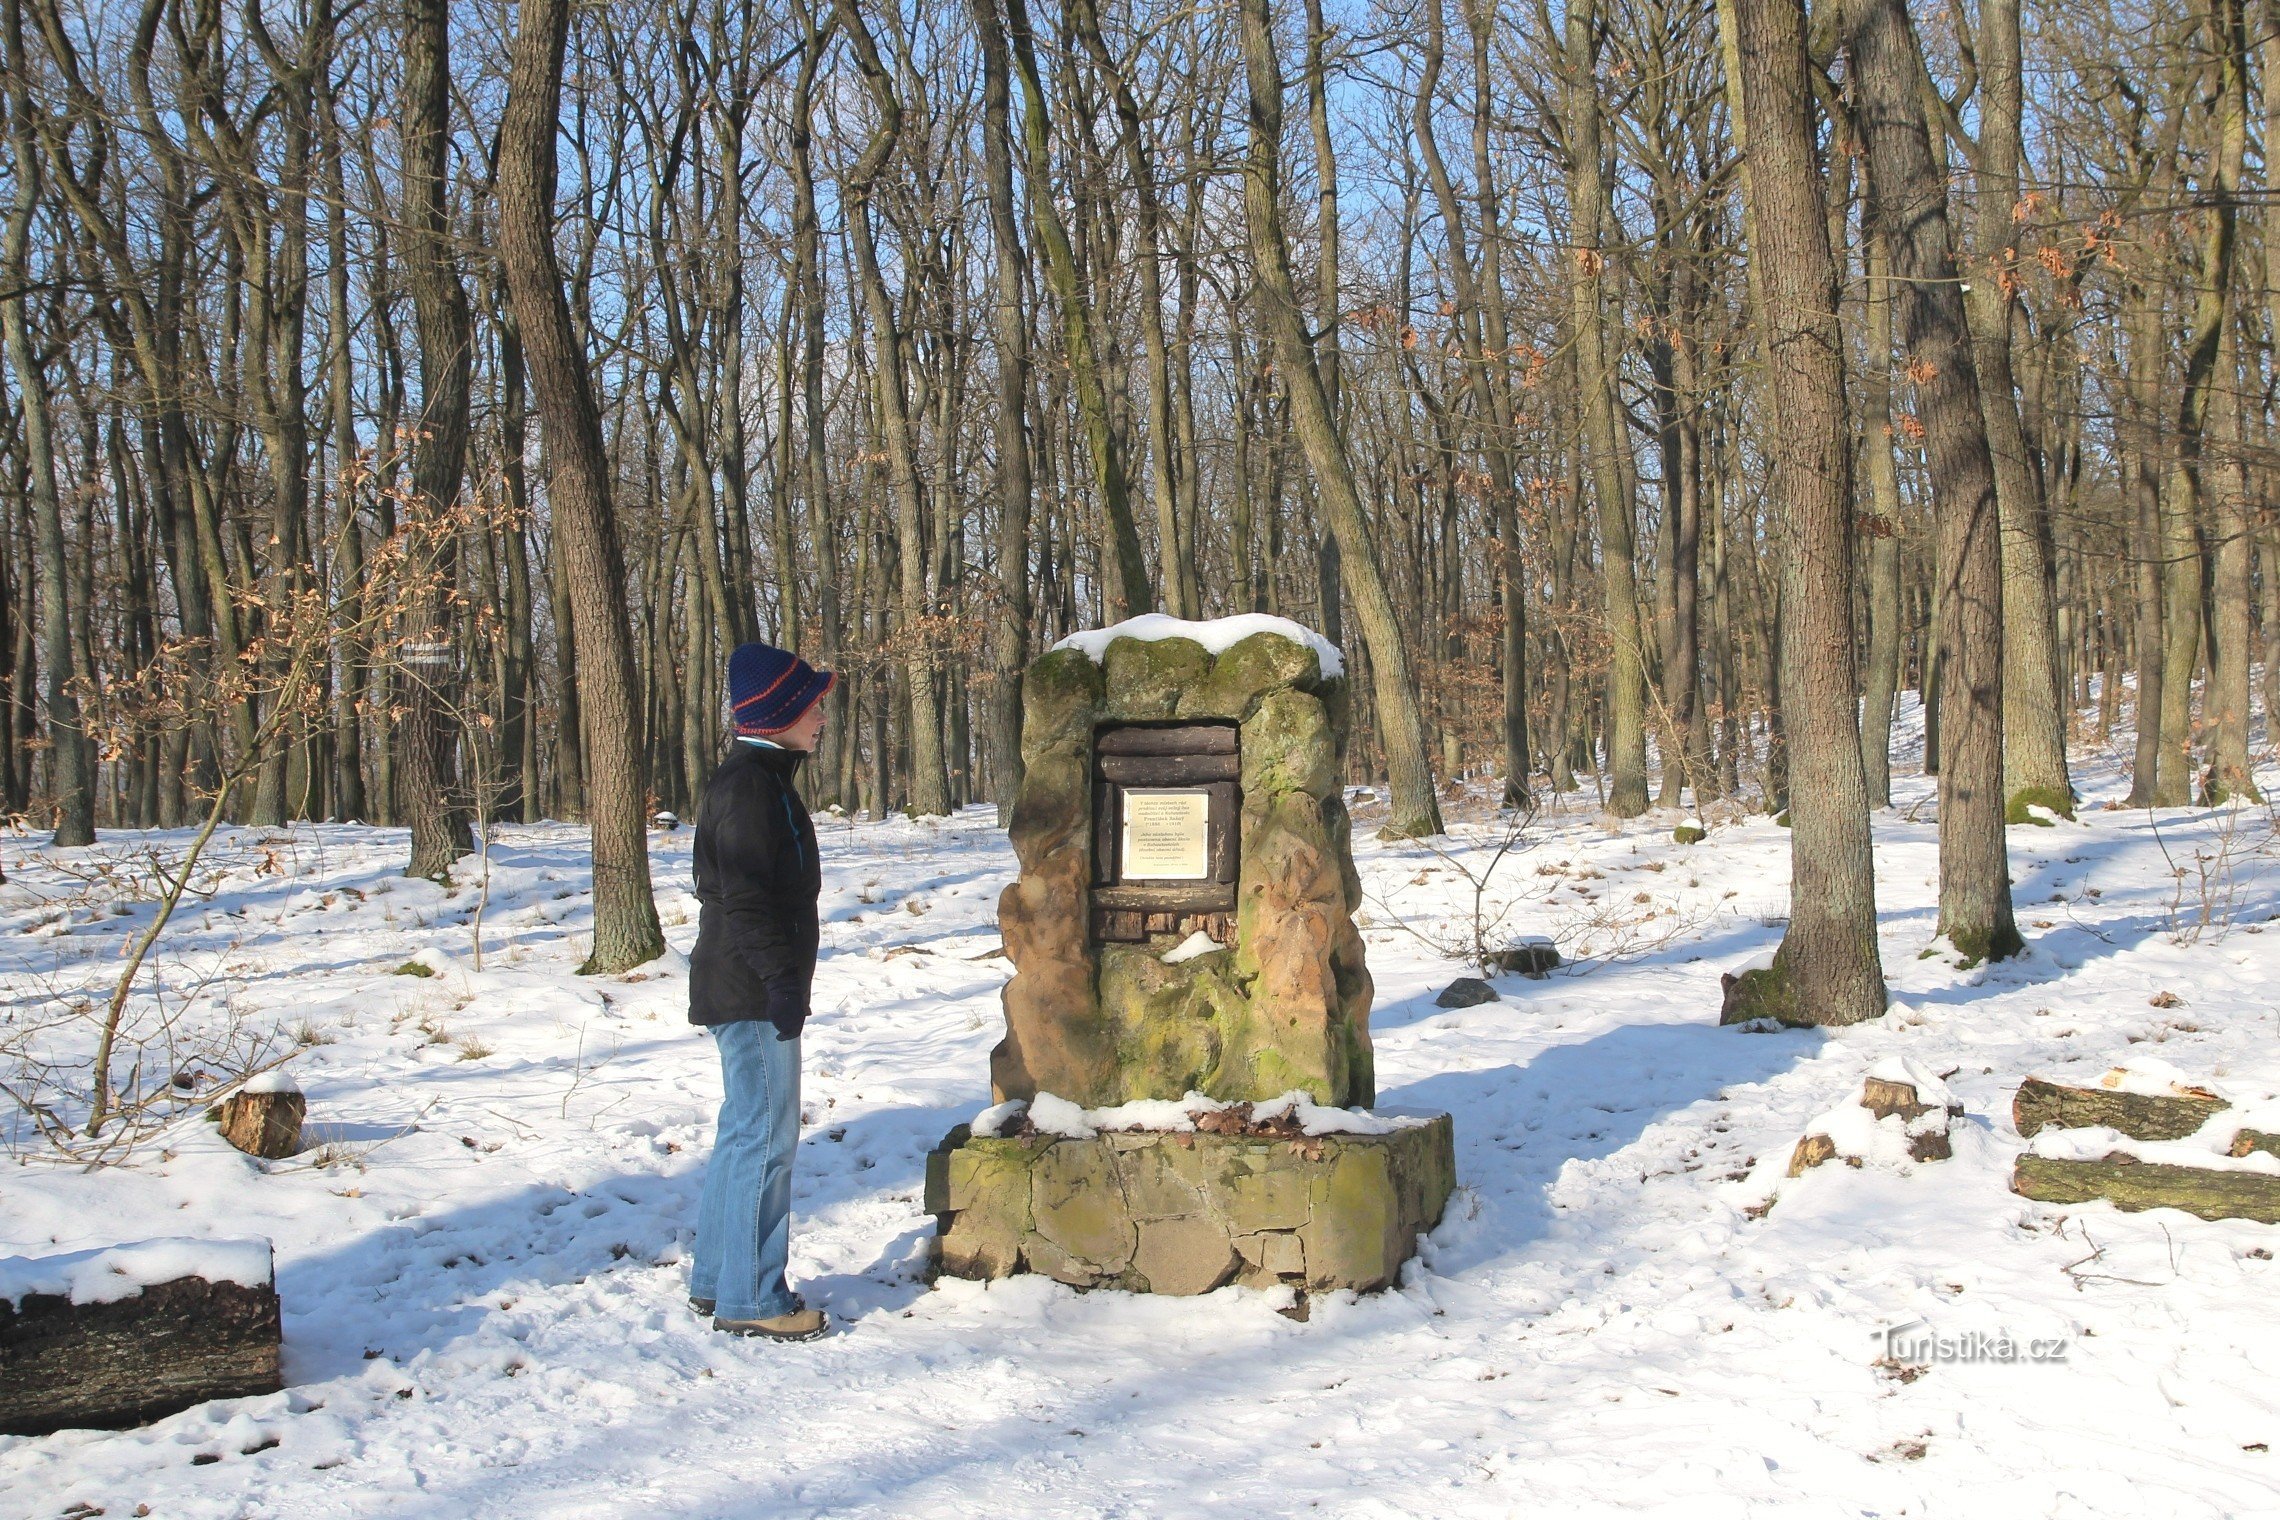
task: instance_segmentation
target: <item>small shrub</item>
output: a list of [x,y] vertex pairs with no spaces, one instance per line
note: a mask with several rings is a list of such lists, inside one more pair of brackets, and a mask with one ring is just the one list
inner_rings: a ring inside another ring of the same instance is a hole
[[405,961],[392,974],[400,976],[410,976],[422,978],[431,978],[437,974],[431,967],[416,961]]

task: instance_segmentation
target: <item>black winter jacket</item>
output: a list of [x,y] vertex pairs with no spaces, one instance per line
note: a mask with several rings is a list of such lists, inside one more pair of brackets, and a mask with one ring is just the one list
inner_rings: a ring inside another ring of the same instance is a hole
[[806,1017],[818,949],[819,862],[812,820],[792,784],[802,753],[737,741],[708,784],[699,810],[693,852],[695,890],[701,904],[698,935],[690,966],[690,1021],[702,1027],[760,1018],[772,1022],[781,1039],[796,1038]]

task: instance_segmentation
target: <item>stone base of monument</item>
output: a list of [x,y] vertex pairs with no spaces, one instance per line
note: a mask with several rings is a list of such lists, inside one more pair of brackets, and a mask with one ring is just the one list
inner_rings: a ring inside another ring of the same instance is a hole
[[1094,1137],[977,1138],[961,1125],[927,1159],[926,1208],[938,1218],[933,1257],[942,1276],[996,1280],[1028,1271],[1081,1287],[1193,1296],[1225,1285],[1290,1286],[1304,1293],[1388,1287],[1416,1249],[1417,1237],[1437,1225],[1454,1184],[1453,1127],[1446,1114],[1387,1134],[1280,1138],[1167,1131],[1105,1133]]

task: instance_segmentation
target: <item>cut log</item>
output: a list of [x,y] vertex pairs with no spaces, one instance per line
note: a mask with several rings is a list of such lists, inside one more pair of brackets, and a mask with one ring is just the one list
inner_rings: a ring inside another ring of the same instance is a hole
[[1103,756],[1232,755],[1239,753],[1239,729],[1233,723],[1210,723],[1159,727],[1124,726],[1099,730],[1095,737],[1095,754]]
[[2021,1137],[2030,1137],[2044,1128],[2110,1127],[2137,1140],[2174,1140],[2193,1134],[2213,1115],[2229,1106],[2223,1099],[2207,1093],[2141,1094],[2100,1087],[2086,1088],[2067,1086],[2031,1077],[2021,1083],[2014,1100],[2014,1124]]
[[2117,1152],[2096,1160],[2075,1160],[2023,1155],[2017,1159],[2011,1188],[2015,1194],[2041,1202],[2071,1204],[2106,1200],[2126,1212],[2170,1207],[2210,1220],[2233,1218],[2280,1224],[2280,1178],[2262,1173],[2147,1163]]
[[[85,1289],[24,1293],[13,1302],[0,1295],[0,1434],[30,1435],[77,1427],[120,1428],[153,1420],[209,1400],[271,1393],[281,1389],[279,1301],[265,1266],[254,1283],[187,1275],[141,1287],[108,1301],[88,1302]],[[78,1257],[8,1262],[7,1268],[37,1270],[51,1262],[84,1266],[87,1260],[120,1253],[88,1253]],[[250,1243],[267,1262],[266,1242],[234,1243],[242,1252]]]
[[230,1096],[216,1106],[215,1113],[223,1139],[239,1150],[263,1159],[279,1159],[293,1155],[301,1148],[301,1132],[306,1111],[305,1097],[295,1089],[268,1091],[244,1090]]
[[1240,775],[1240,758],[1231,752],[1222,754],[1134,755],[1099,755],[1096,769],[1102,780],[1126,785],[1149,787],[1173,787],[1200,783],[1237,780]]
[[2280,1134],[2244,1128],[2236,1131],[2229,1153],[2234,1157],[2243,1157],[2259,1151],[2280,1157]]

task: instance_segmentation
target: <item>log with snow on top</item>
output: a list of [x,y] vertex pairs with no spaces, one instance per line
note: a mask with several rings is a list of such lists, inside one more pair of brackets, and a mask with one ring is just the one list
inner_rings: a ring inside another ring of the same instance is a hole
[[281,1322],[268,1240],[159,1239],[51,1256],[0,1258],[0,1434],[31,1435],[69,1428],[120,1428],[159,1418],[212,1399],[260,1395],[281,1389]]

